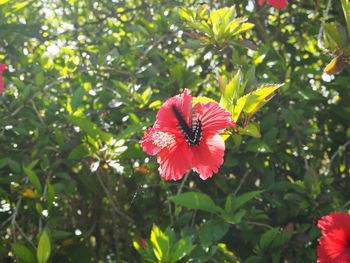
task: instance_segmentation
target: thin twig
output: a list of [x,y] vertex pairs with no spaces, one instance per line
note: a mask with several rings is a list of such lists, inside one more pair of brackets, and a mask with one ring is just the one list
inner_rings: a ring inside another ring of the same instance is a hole
[[42,125],[45,126],[45,123],[42,117],[41,117],[39,112],[33,100],[31,100],[31,103],[35,112],[39,119]]
[[[38,90],[29,98],[27,102],[29,101],[30,102],[44,90],[48,89],[55,85],[63,80],[67,79],[71,77],[71,75],[67,75],[58,78],[54,81],[49,84]],[[19,111],[25,107],[26,103],[24,103],[22,104],[12,112],[10,116],[12,117],[16,115]]]
[[9,221],[11,221],[13,214],[12,214],[3,222],[2,223],[0,226],[0,229],[6,225]]
[[349,200],[343,205],[343,209],[344,209],[350,204],[350,200]]
[[155,47],[171,36],[172,35],[166,35],[164,36],[163,36],[155,41],[148,47],[140,58],[140,61],[144,60],[149,52]]
[[235,197],[236,195],[239,191],[246,179],[249,173],[249,169],[247,169],[240,181],[239,185],[238,185],[233,194],[234,194]]
[[329,164],[328,162],[325,174],[328,175],[330,171],[331,165],[334,160],[338,154],[339,154],[340,150],[345,150],[348,145],[350,144],[350,140],[349,139],[346,143],[338,147],[338,148],[333,154],[330,159]]
[[181,193],[185,183],[187,180],[191,171],[190,169],[185,175],[184,178],[181,183],[178,190],[177,195],[179,195]]
[[170,225],[173,226],[174,226],[174,220],[172,214],[171,203],[168,199],[167,203],[168,201],[168,206],[170,218]]
[[14,242],[18,241],[17,240],[16,235],[15,231],[16,233],[15,227],[16,229],[16,219],[18,212],[20,206],[22,201],[22,196],[20,196],[17,202],[12,215],[11,219],[12,233]]
[[33,242],[29,238],[24,232],[20,226],[19,226],[17,222],[14,223],[16,227],[24,238],[26,239],[35,250],[37,249]]
[[325,47],[323,46],[321,38],[322,38],[323,33],[326,20],[327,16],[328,16],[331,5],[332,0],[329,0],[327,6],[326,10],[324,12],[323,17],[320,28],[317,39],[317,43],[318,47],[322,50],[325,50]]
[[99,173],[96,173],[100,184],[108,198],[111,205],[111,206],[115,212],[129,221],[133,223],[134,221],[133,219],[118,209],[114,202],[112,197],[110,193],[101,178]]

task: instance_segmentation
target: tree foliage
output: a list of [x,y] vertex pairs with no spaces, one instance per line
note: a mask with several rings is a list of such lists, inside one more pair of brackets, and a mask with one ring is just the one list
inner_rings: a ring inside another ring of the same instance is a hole
[[[115,1],[111,0],[26,1],[4,0],[0,2],[0,61],[10,68],[3,73],[5,89],[0,98],[0,262],[7,262],[241,262],[315,262],[317,241],[320,234],[316,227],[317,219],[331,211],[349,209],[350,163],[350,97],[348,55],[349,18],[345,18],[342,8],[348,1],[334,1],[325,19],[324,14],[328,1],[292,1],[286,9],[275,9],[268,5],[259,6],[253,1],[215,1],[174,1],[152,0]],[[193,95],[213,99],[232,112],[238,127],[226,140],[225,161],[218,174],[203,182],[194,172],[180,182],[165,181],[159,176],[156,158],[145,155],[139,144],[145,129],[153,124],[158,109],[166,99],[182,92],[187,87]],[[328,66],[333,57],[338,59]]]

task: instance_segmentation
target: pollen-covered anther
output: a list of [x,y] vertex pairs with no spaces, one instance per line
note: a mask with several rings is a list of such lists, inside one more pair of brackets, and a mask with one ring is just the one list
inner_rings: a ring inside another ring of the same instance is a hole
[[154,145],[164,148],[169,146],[175,142],[175,136],[172,134],[166,133],[168,132],[157,131],[152,134],[152,140]]

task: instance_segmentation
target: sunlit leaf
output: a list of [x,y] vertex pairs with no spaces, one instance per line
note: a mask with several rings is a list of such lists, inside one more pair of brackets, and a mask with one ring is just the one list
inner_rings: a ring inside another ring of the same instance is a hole
[[50,256],[51,252],[51,243],[50,239],[46,230],[44,230],[41,234],[38,245],[37,253],[37,257],[38,263],[46,263],[48,260]]
[[169,255],[170,249],[170,242],[168,237],[162,232],[158,226],[154,225],[153,226],[151,233],[151,240],[153,247],[153,251],[158,260],[162,262],[166,262]]
[[252,136],[258,138],[262,137],[261,136],[259,124],[255,122],[252,122],[247,125],[248,126],[242,127],[238,127],[238,130],[239,134],[243,135],[247,135]]

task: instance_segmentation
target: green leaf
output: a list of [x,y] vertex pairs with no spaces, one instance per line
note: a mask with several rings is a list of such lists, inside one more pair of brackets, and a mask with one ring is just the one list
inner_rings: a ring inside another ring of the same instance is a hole
[[80,106],[83,100],[83,97],[85,93],[85,91],[84,87],[81,86],[77,89],[76,89],[72,97],[71,104],[72,109],[75,110]]
[[146,105],[149,101],[152,95],[152,90],[151,88],[147,88],[142,94],[141,96],[143,101],[143,105],[144,104]]
[[259,124],[256,122],[252,122],[247,125],[248,126],[242,127],[238,127],[239,134],[242,135],[247,135],[252,136],[256,138],[260,138],[261,136]]
[[153,226],[151,233],[151,240],[153,247],[153,251],[157,259],[162,262],[166,262],[168,258],[170,250],[170,244],[169,237],[165,235],[166,234],[162,232],[158,226],[154,225]]
[[48,182],[47,187],[47,191],[46,198],[48,209],[50,209],[51,208],[55,198],[55,192],[54,187],[50,184]]
[[344,14],[347,26],[347,30],[349,36],[350,34],[350,4],[349,0],[341,0],[342,7]]
[[241,84],[242,79],[242,75],[240,70],[238,70],[235,76],[229,82],[223,90],[219,105],[223,108],[232,113],[232,119],[236,122],[242,110],[244,105],[240,105],[237,103],[237,99],[242,95],[244,91],[244,87]]
[[61,149],[64,145],[64,138],[62,134],[61,130],[57,129],[56,128],[54,132],[55,136],[55,140],[56,142],[59,146]]
[[272,152],[271,148],[264,142],[259,140],[252,140],[247,144],[246,151],[249,152],[249,151],[252,152],[269,153]]
[[234,212],[244,205],[246,203],[255,197],[261,194],[264,191],[257,190],[259,191],[253,191],[245,193],[237,197],[230,195],[227,197],[225,206],[225,210],[227,213],[231,213]]
[[68,158],[68,159],[79,160],[80,160],[91,155],[93,153],[90,146],[88,144],[84,143],[77,146],[69,153]]
[[205,246],[209,245],[214,242],[219,241],[227,232],[229,228],[228,224],[224,222],[215,220],[209,220],[202,225],[199,235],[200,240],[201,244]]
[[12,243],[11,245],[15,256],[18,257],[19,261],[22,263],[35,263],[36,261],[35,257],[32,251],[23,245],[19,243]]
[[273,92],[285,84],[266,84],[261,86],[257,89],[242,97],[238,100],[237,104],[244,104],[243,111],[251,117],[254,114],[274,96],[271,96]]
[[196,246],[194,245],[192,245],[192,241],[191,237],[187,237],[177,241],[173,247],[171,249],[170,261],[173,262],[177,262],[190,253]]
[[8,166],[14,171],[14,172],[19,173],[21,172],[21,168],[18,162],[11,159],[7,159]]
[[256,25],[253,24],[248,22],[242,23],[241,22],[243,21],[240,21],[241,24],[239,26],[237,30],[236,29],[232,35],[233,36],[244,33],[245,32],[251,29]]
[[148,125],[148,123],[140,122],[141,123],[133,124],[131,125],[122,130],[119,134],[116,135],[115,140],[118,141],[122,139],[125,139],[138,132],[142,131],[142,128]]
[[159,100],[155,100],[157,101],[154,101],[151,103],[150,104],[148,107],[152,109],[152,108],[159,109],[160,107],[163,103],[163,102]]
[[260,50],[259,49],[259,47],[251,41],[247,40],[243,40],[240,39],[232,41],[233,44],[246,48],[256,51]]
[[43,85],[45,80],[44,75],[42,72],[40,72],[36,74],[35,77],[35,84],[37,87],[41,87]]
[[6,166],[7,166],[8,162],[7,163],[8,159],[9,158],[2,158],[4,159],[0,159],[0,169],[1,169]]
[[341,47],[342,46],[341,39],[340,35],[338,31],[335,23],[325,23],[324,28],[324,33],[325,33],[327,37],[331,38],[336,44],[337,47]]
[[211,34],[212,36],[213,32],[209,25],[207,25],[209,24],[203,21],[199,22],[194,22],[190,24],[191,27],[200,31],[210,36]]
[[293,233],[294,232],[289,232],[281,231],[283,232],[279,233],[273,241],[272,243],[272,247],[277,248],[279,248],[284,245],[291,236]]
[[50,256],[51,252],[51,246],[50,239],[46,230],[44,230],[41,234],[38,245],[37,253],[37,257],[38,263],[46,263],[48,260]]
[[40,195],[41,195],[42,191],[42,188],[41,183],[38,177],[35,172],[31,170],[31,169],[27,167],[23,167],[23,170],[26,175],[27,175],[29,180],[33,185]]
[[247,211],[243,209],[240,209],[237,213],[231,214],[224,212],[222,216],[225,221],[230,224],[237,224],[241,223],[243,217],[246,215]]
[[280,233],[279,229],[275,228],[269,230],[262,235],[260,239],[260,247],[263,249],[267,248],[272,242]]
[[70,232],[58,230],[52,230],[51,233],[51,238],[54,240],[62,240],[72,236],[74,236],[74,234]]
[[218,212],[222,212],[221,208],[215,205],[214,201],[207,195],[202,193],[196,192],[188,192],[169,197],[169,201],[170,200],[177,204],[185,207],[191,209],[196,209],[211,212],[213,213]]
[[12,6],[14,12],[15,10],[15,12],[23,8],[28,5],[31,1],[32,0],[28,0],[26,1],[22,1],[24,2],[17,3]]
[[97,124],[96,124],[89,120],[83,117],[79,117],[71,115],[64,115],[64,116],[68,121],[74,125],[78,126],[80,128],[85,132],[91,137],[97,141],[102,141],[106,143],[110,143],[114,136],[110,133],[105,132],[98,128]]
[[0,159],[0,169],[6,166],[8,166],[12,169],[11,170],[17,173],[19,173],[21,170],[20,166],[17,162],[12,160],[9,158],[2,158],[4,159]]

